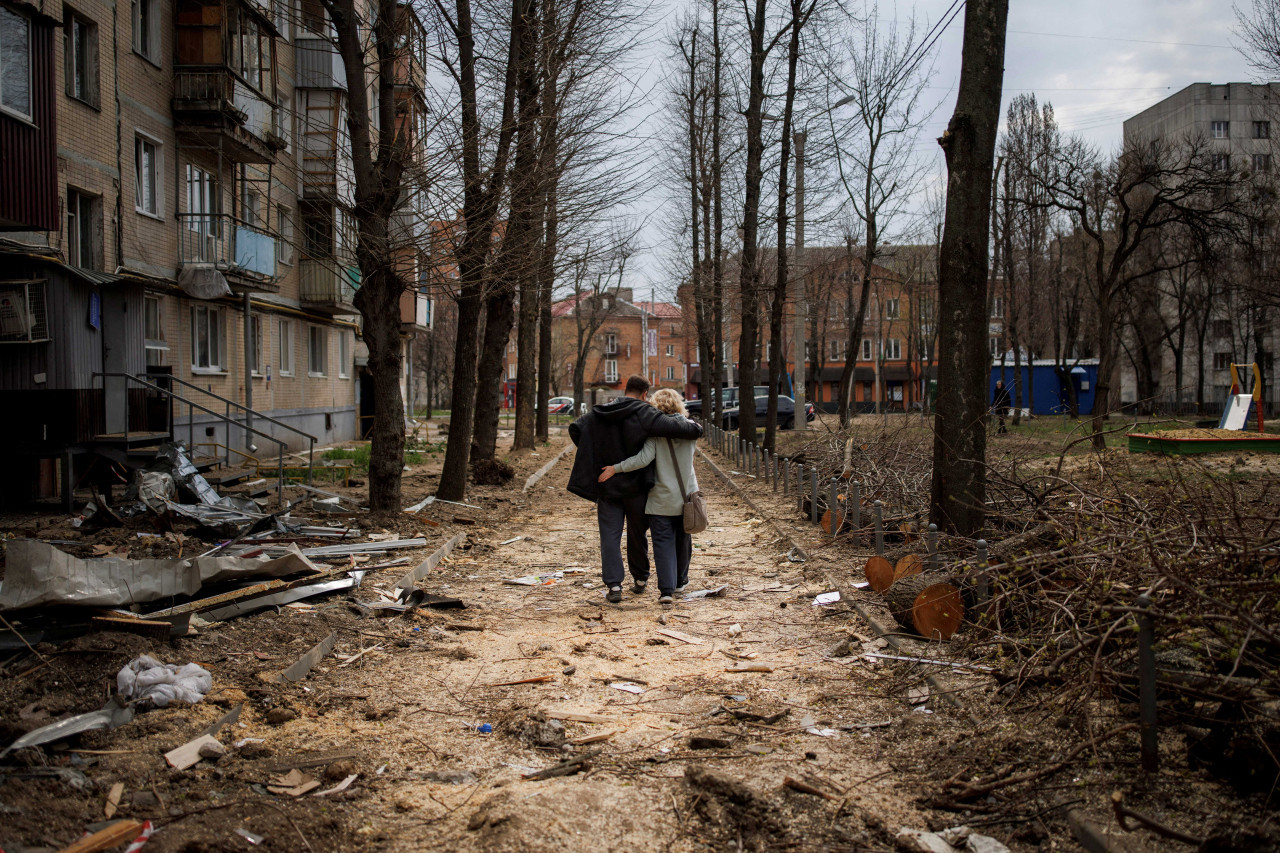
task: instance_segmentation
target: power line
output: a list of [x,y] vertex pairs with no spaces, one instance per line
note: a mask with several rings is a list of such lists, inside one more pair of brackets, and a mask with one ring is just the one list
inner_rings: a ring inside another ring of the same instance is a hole
[[1008,30],[1009,33],[1062,38],[1109,41],[1168,46],[1185,46],[1218,49],[1234,50],[1232,46],[1226,45],[1134,39],[1127,38],[1040,32],[1034,31]]

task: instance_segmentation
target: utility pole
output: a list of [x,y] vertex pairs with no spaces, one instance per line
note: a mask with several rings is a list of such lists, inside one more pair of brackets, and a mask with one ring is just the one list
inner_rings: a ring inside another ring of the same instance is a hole
[[795,263],[796,270],[795,323],[794,345],[795,357],[795,370],[793,387],[795,406],[793,421],[793,430],[807,430],[807,417],[805,407],[806,383],[806,330],[808,310],[805,287],[804,244],[804,146],[806,139],[806,131],[797,131],[793,136],[796,164]]

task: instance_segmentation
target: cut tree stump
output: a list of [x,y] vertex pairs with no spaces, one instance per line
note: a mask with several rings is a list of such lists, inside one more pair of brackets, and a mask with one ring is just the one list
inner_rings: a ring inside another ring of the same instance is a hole
[[864,574],[872,590],[878,593],[882,593],[889,589],[895,580],[895,570],[892,564],[884,558],[879,556],[873,556],[868,559],[864,568]]
[[917,554],[908,554],[899,559],[894,569],[893,579],[895,582],[904,578],[919,575],[923,571],[924,565],[923,561]]
[[896,581],[885,593],[886,601],[892,614],[899,625],[928,639],[949,640],[963,621],[965,608],[962,599],[960,589],[952,582],[935,574],[916,574]]

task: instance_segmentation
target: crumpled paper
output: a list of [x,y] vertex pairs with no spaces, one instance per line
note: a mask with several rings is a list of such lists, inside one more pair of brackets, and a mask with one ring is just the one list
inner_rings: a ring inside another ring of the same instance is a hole
[[201,701],[211,688],[212,674],[194,662],[181,666],[163,663],[146,654],[132,660],[117,675],[117,686],[119,694],[130,702],[158,707],[164,707],[175,701],[195,704]]

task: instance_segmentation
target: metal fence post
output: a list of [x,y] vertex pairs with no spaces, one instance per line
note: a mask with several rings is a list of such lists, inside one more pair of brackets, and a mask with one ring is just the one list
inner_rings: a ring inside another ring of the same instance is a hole
[[883,510],[883,503],[878,500],[874,502],[874,535],[875,553],[879,556],[883,556],[884,548]]
[[817,467],[813,466],[811,469],[812,500],[810,510],[810,516],[811,522],[815,523],[819,522],[818,500],[819,492],[819,475]]
[[853,480],[847,498],[847,512],[851,513],[852,519],[851,525],[854,531],[860,536],[861,521],[860,514],[860,498],[861,484],[859,480]]
[[977,550],[976,604],[979,615],[986,614],[989,598],[988,555],[988,543],[981,539],[976,542]]
[[938,530],[937,525],[930,523],[928,529],[926,538],[927,550],[927,568],[932,571],[937,569],[939,564],[938,545]]
[[829,494],[829,506],[831,530],[831,535],[833,539],[838,535],[841,522],[838,498],[838,489],[839,477],[833,476],[830,481]]

